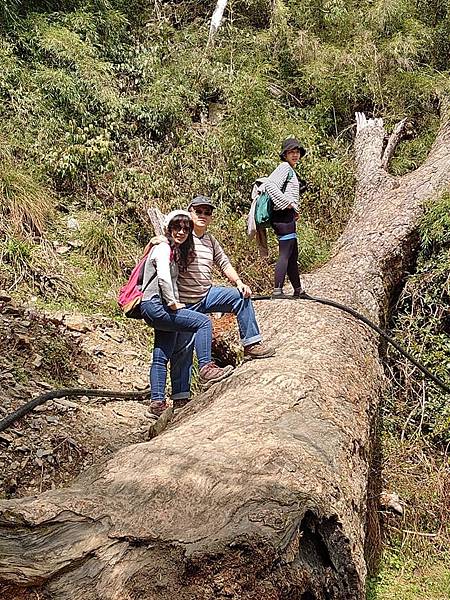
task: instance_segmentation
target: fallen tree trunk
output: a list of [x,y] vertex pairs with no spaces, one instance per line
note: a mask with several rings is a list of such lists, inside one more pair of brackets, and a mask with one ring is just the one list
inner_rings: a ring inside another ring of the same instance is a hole
[[[150,442],[127,447],[65,490],[46,493],[32,498],[0,502],[0,579],[8,585],[41,586],[54,600],[164,600],[168,599],[301,600],[363,599],[366,570],[364,557],[371,455],[371,425],[384,384],[377,339],[370,331],[349,316],[327,307],[306,302],[273,301],[257,308],[265,335],[278,349],[275,358],[243,364],[232,377],[216,385],[177,418],[168,430]],[[384,322],[392,295],[414,255],[417,222],[425,199],[437,194],[450,183],[450,124],[445,112],[440,131],[426,162],[417,171],[396,179],[382,168],[384,131],[381,121],[358,116],[356,143],[357,190],[354,212],[330,262],[307,279],[307,288],[313,295],[331,297],[360,311],[376,322]]]

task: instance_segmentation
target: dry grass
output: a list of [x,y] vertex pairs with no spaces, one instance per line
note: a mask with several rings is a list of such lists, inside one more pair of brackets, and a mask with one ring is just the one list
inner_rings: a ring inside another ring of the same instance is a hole
[[384,465],[385,489],[397,492],[404,505],[404,514],[400,522],[395,518],[388,517],[386,521],[386,532],[391,540],[407,553],[426,555],[444,551],[450,547],[450,461],[447,453],[440,454],[426,446],[423,441],[400,441],[386,436],[384,443]]
[[118,232],[117,228],[101,220],[97,220],[90,223],[84,227],[83,236],[84,244],[83,251],[87,256],[93,260],[96,265],[107,270],[116,275],[121,272],[121,261],[124,257],[128,258],[129,253]]
[[25,238],[38,237],[42,236],[46,223],[52,211],[52,195],[31,176],[15,167],[12,163],[3,161],[0,165],[0,232],[11,232],[15,237]]
[[64,275],[61,262],[50,243],[43,238],[38,245],[29,240],[25,240],[6,235],[0,242],[0,287],[12,291],[22,290],[26,296],[30,291],[34,293],[39,292],[42,296],[47,298],[72,297],[78,294],[76,286]]
[[383,437],[383,488],[389,492],[397,492],[405,513],[400,517],[386,511],[381,513],[384,531],[385,543],[382,559],[377,570],[368,580],[367,593],[367,600],[447,600],[450,596],[450,570],[449,566],[450,530],[450,464],[447,452],[439,453],[421,441],[403,441],[387,433]]

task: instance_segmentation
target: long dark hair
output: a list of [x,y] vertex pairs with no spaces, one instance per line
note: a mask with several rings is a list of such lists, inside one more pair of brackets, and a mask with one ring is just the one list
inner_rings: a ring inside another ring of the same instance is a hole
[[[167,239],[173,252],[174,261],[178,264],[179,270],[182,272],[186,271],[189,264],[194,260],[195,256],[194,244],[192,232],[193,232],[193,221],[187,216],[180,215],[173,218],[168,225]],[[177,230],[179,226],[188,227],[189,231],[187,239],[180,245],[175,243],[171,234],[173,229]]]

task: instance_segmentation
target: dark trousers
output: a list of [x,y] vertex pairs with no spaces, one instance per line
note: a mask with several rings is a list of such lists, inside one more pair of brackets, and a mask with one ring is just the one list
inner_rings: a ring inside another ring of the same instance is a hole
[[[298,244],[296,238],[285,240],[279,240],[279,257],[275,267],[275,288],[282,288],[285,283],[286,274],[295,291],[300,291],[301,287],[301,283],[298,268]],[[292,221],[287,223],[273,222],[272,225],[277,236],[282,236],[296,232],[296,222]]]

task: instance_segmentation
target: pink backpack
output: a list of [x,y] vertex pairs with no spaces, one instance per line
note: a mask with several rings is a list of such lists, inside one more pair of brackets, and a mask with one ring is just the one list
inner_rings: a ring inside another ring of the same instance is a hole
[[161,241],[161,237],[158,241],[152,239],[145,249],[142,257],[134,268],[126,284],[120,289],[118,297],[118,303],[125,317],[137,319],[141,319],[142,317],[140,306],[144,291],[157,275],[156,270],[143,289],[142,286],[146,260],[153,246]]

